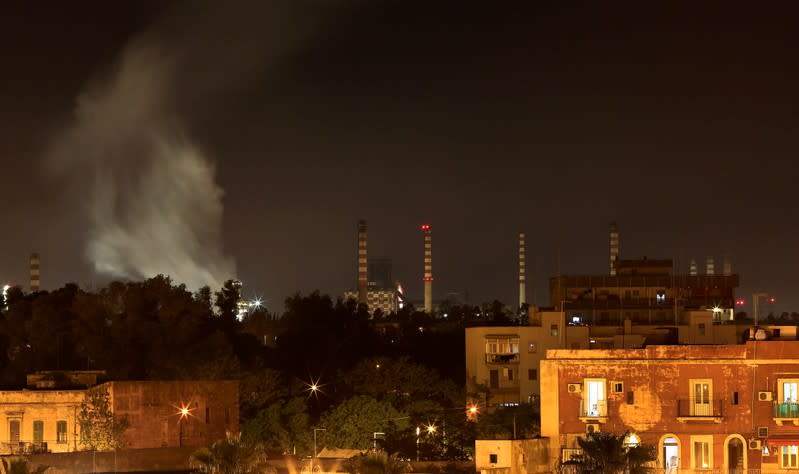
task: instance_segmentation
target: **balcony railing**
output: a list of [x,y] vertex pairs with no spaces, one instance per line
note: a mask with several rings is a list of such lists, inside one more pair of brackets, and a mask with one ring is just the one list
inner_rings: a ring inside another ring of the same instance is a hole
[[486,363],[504,364],[509,363],[519,363],[519,353],[486,353]]
[[723,416],[723,400],[716,399],[705,401],[701,401],[689,399],[677,400],[677,415],[678,419],[716,419],[720,420]]
[[799,422],[799,403],[795,402],[775,402],[772,406],[774,414],[774,419],[777,420],[778,424],[783,420],[789,420],[796,424]]
[[607,418],[608,414],[607,407],[607,400],[599,400],[591,403],[587,403],[586,400],[580,400],[580,418],[585,419],[594,419]]

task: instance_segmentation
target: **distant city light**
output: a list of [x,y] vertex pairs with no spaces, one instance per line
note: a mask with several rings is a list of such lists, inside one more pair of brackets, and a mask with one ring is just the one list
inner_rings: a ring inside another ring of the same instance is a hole
[[743,298],[739,298],[741,299],[736,300],[736,305],[743,306],[745,304],[745,300]]

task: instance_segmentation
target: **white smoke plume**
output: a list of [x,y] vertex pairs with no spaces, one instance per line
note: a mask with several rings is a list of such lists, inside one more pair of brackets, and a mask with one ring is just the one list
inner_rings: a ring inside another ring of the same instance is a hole
[[174,89],[175,60],[155,45],[139,41],[128,45],[107,82],[92,85],[79,97],[73,125],[64,134],[57,144],[53,155],[61,171],[82,181],[89,191],[86,201],[89,228],[86,254],[97,272],[115,277],[134,279],[164,274],[195,289],[205,285],[218,288],[225,280],[236,276],[233,259],[222,253],[221,237],[223,210],[223,191],[215,182],[215,167],[186,134],[175,112],[170,94]]
[[176,4],[174,8],[124,48],[111,71],[85,88],[77,102],[74,121],[53,145],[48,164],[71,182],[84,198],[88,219],[87,256],[97,272],[115,277],[135,279],[164,274],[194,290],[205,285],[216,287],[236,275],[234,261],[222,251],[223,190],[215,182],[215,166],[191,137],[180,111],[191,110],[192,119],[215,106],[208,103],[252,83],[261,86],[279,61],[304,44],[326,13],[338,13],[339,2],[303,2],[299,0],[264,2],[260,0],[228,2],[194,0]]

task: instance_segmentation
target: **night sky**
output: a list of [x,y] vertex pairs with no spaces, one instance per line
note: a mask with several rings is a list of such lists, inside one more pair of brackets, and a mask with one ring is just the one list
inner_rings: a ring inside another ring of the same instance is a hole
[[[223,192],[219,248],[205,248],[201,237],[199,250],[235,261],[235,277],[243,279],[246,297],[261,295],[278,311],[286,295],[318,289],[336,296],[356,285],[356,220],[368,220],[370,255],[392,257],[395,275],[413,300],[422,299],[422,223],[433,225],[434,297],[467,290],[471,304],[496,298],[515,305],[517,299],[517,232],[527,232],[529,302],[548,305],[547,279],[558,274],[606,274],[608,270],[608,223],[618,222],[622,258],[674,258],[683,273],[693,257],[703,271],[705,256],[714,256],[720,274],[724,255],[730,257],[749,311],[752,291],[771,291],[778,301],[766,310],[799,311],[796,274],[799,267],[797,194],[799,135],[799,6],[794,2],[733,4],[574,2],[405,1],[389,2],[42,2],[5,5],[0,21],[0,151],[3,215],[0,279],[27,286],[28,256],[34,250],[41,254],[43,288],[50,290],[69,282],[95,288],[112,278],[97,271],[87,249],[92,231],[90,190],[109,173],[118,177],[114,206],[156,200],[150,207],[172,208],[169,193],[141,192],[139,130],[163,129],[196,147],[215,168],[214,181]],[[82,143],[92,154],[54,152],[80,115],[79,98],[125,72],[119,57],[142,44],[161,53],[172,67],[155,100],[141,100],[135,87],[116,106],[114,120],[97,119],[108,133],[126,133],[118,148]],[[135,238],[152,238],[156,249],[163,227],[145,227]],[[186,184],[184,191],[206,199],[213,191]],[[198,218],[184,208],[168,215],[175,221]],[[147,162],[155,170],[170,158],[160,156]],[[128,110],[144,110],[131,128]]]

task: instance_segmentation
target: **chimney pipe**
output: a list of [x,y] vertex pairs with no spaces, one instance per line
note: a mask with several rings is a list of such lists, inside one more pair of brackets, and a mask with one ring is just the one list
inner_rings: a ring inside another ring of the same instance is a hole
[[432,303],[432,283],[433,279],[432,272],[432,248],[431,225],[425,224],[420,227],[424,234],[424,275],[423,279],[424,285],[424,309],[426,313],[431,314],[433,310]]
[[729,257],[725,255],[723,262],[723,275],[726,276],[731,276],[732,274],[731,262]]
[[617,267],[619,255],[619,236],[616,223],[611,221],[610,226],[610,275],[614,277],[617,273]]
[[706,260],[706,275],[711,275],[711,276],[715,274],[714,263],[714,257],[710,256],[708,256]]
[[698,274],[697,264],[696,260],[692,258],[690,262],[690,266],[689,273],[690,276],[697,276]]
[[526,304],[526,276],[525,233],[521,232],[519,234],[519,308]]
[[40,259],[38,253],[32,253],[30,256],[30,289],[31,293],[34,293],[40,291]]
[[368,287],[367,254],[367,229],[365,220],[359,220],[358,225],[358,300],[359,304],[368,305]]

